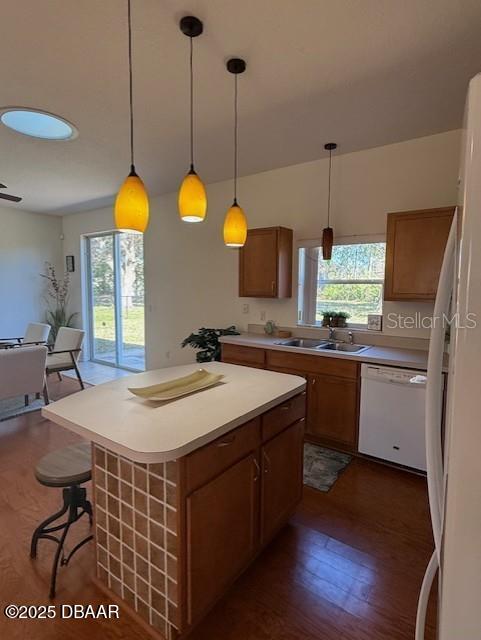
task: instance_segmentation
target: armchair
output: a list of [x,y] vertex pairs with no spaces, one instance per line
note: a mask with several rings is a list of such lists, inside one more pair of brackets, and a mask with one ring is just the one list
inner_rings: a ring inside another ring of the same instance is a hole
[[12,397],[24,395],[25,399],[25,404],[28,405],[29,394],[34,394],[38,396],[43,393],[45,404],[49,403],[48,391],[45,382],[45,366],[47,355],[47,347],[43,346],[27,346],[20,349],[5,349],[0,351],[0,399],[4,399]]
[[29,323],[23,337],[0,338],[0,348],[8,348],[16,346],[22,346],[46,344],[51,329],[50,325],[43,323]]
[[83,330],[64,327],[60,327],[58,331],[56,339],[51,351],[47,354],[46,369],[47,376],[52,373],[56,373],[61,380],[60,372],[74,370],[76,374],[82,390],[84,386],[77,363],[81,350],[81,348],[85,333]]

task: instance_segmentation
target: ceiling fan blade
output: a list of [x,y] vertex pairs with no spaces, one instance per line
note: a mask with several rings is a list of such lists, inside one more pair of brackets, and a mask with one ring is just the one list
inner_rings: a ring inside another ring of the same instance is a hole
[[0,183],[0,189],[7,188],[5,187],[7,186],[2,183]]
[[23,199],[20,197],[7,194],[4,194],[0,193],[0,199],[2,199],[18,203],[19,202]]

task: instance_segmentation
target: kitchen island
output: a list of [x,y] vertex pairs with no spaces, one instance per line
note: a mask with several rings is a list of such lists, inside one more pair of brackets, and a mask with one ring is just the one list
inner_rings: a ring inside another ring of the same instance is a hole
[[97,581],[125,604],[152,633],[165,638],[177,638],[189,632],[287,521],[300,499],[302,490],[302,460],[305,411],[305,380],[300,377],[221,363],[206,363],[202,368],[225,375],[220,384],[191,395],[164,403],[156,403],[140,399],[128,391],[129,386],[148,386],[192,373],[198,366],[188,365],[139,374],[95,387],[53,403],[42,410],[44,417],[92,441],[96,568]]

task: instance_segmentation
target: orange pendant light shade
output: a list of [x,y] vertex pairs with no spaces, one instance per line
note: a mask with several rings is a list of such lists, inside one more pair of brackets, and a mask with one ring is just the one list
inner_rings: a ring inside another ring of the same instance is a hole
[[207,196],[205,186],[197,174],[192,168],[185,177],[182,183],[179,191],[178,200],[179,215],[183,221],[192,223],[201,222],[205,219],[207,210]]
[[205,187],[202,181],[197,174],[194,168],[194,79],[193,56],[193,39],[199,37],[203,32],[203,24],[199,19],[194,16],[184,16],[180,21],[179,25],[182,33],[189,38],[190,46],[189,66],[190,72],[190,170],[184,178],[180,186],[178,194],[178,209],[181,220],[188,223],[197,223],[201,222],[206,218],[207,208],[207,195]]
[[120,230],[129,230],[143,233],[147,228],[149,220],[149,202],[147,193],[143,182],[139,176],[135,173],[133,167],[131,172],[125,180],[118,193],[115,201],[114,214],[116,228]]
[[232,206],[227,211],[224,222],[223,231],[224,244],[228,247],[235,248],[240,248],[244,246],[247,238],[247,219],[243,209],[237,204],[237,179],[238,157],[238,106],[237,102],[238,94],[238,75],[243,73],[246,68],[246,64],[244,60],[239,58],[232,58],[228,60],[226,65],[228,72],[234,75],[234,179],[234,197]]
[[120,188],[117,195],[114,208],[114,220],[117,230],[138,232],[142,233],[146,230],[149,220],[149,202],[147,193],[143,182],[136,172],[134,164],[134,132],[133,95],[132,50],[132,31],[131,8],[131,0],[127,0],[128,47],[129,77],[130,134],[130,172]]
[[227,247],[238,248],[244,246],[247,238],[247,220],[243,209],[238,205],[236,199],[227,212],[224,220],[223,233],[224,242]]

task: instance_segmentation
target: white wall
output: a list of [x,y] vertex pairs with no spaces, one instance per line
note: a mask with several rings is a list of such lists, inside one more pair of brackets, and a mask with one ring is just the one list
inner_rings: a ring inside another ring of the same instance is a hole
[[[151,199],[151,222],[145,235],[146,337],[148,364],[150,368],[192,361],[193,351],[180,349],[179,342],[193,330],[206,325],[219,327],[234,323],[245,329],[248,323],[259,323],[261,310],[280,325],[294,326],[297,318],[296,299],[268,301],[237,297],[238,261],[237,251],[224,248],[222,240],[222,223],[225,212],[232,200],[232,183],[228,181],[208,186],[209,207],[207,220],[199,225],[182,223],[177,215],[176,193]],[[385,234],[386,214],[391,211],[447,206],[455,203],[460,139],[459,130],[336,157],[333,164],[332,224],[338,236]],[[327,160],[323,159],[241,178],[239,182],[239,201],[246,211],[250,227],[283,225],[294,229],[295,239],[319,237],[326,220]],[[112,209],[108,208],[64,217],[64,254],[75,254],[79,265],[81,234],[112,229]],[[385,312],[394,312],[430,314],[431,304],[386,303]],[[80,310],[80,279],[78,270],[72,281],[72,306]],[[412,330],[404,334],[424,336],[427,332]],[[244,302],[249,302],[250,313],[242,314]]]
[[44,300],[45,282],[39,275],[45,272],[45,261],[50,262],[63,272],[62,261],[62,220],[58,217],[31,213],[14,208],[0,207],[0,337],[23,335],[27,324],[32,321],[45,321],[46,304]]

